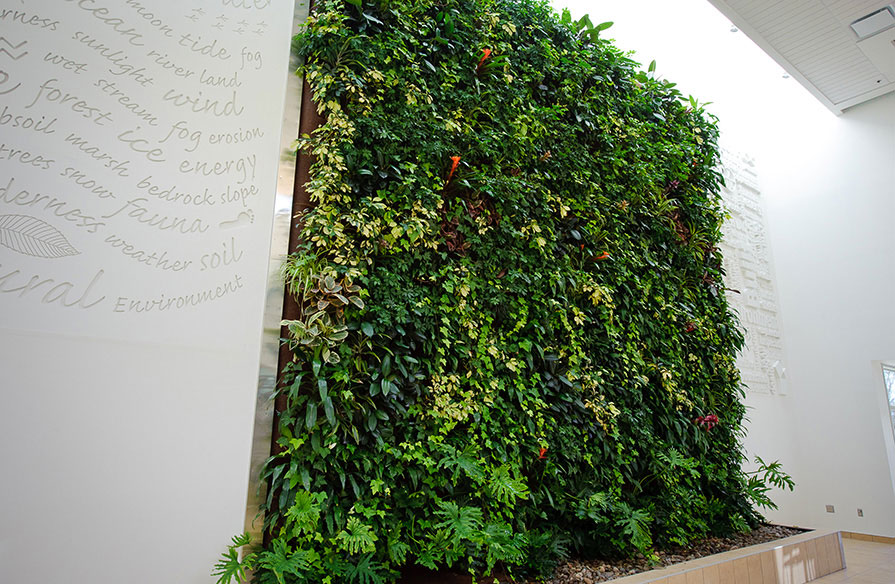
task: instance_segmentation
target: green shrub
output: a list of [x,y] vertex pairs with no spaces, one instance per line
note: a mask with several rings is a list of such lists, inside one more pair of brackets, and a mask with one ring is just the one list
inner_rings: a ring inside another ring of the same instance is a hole
[[408,563],[488,573],[497,568],[520,574],[544,574],[564,555],[631,554],[755,524],[749,493],[765,493],[740,470],[743,405],[734,358],[743,341],[724,298],[719,242],[721,221],[716,124],[695,101],[648,73],[598,34],[607,26],[560,17],[540,0],[323,0],[294,43],[325,124],[298,144],[315,158],[308,187],[315,207],[305,216],[304,245],[285,267],[286,279],[302,307],[301,318],[288,322],[295,359],[286,373],[279,454],[267,462],[264,478],[273,484],[264,510],[273,543],[239,562],[235,550],[246,542],[238,538],[216,572],[224,582],[253,567],[259,582],[388,582]]

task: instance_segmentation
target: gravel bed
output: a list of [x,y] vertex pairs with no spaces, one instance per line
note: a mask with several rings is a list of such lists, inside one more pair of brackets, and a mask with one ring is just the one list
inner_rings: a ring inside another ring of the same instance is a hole
[[[558,566],[553,575],[546,580],[546,584],[593,584],[691,560],[723,552],[759,544],[803,533],[805,530],[795,528],[764,524],[747,534],[738,534],[728,538],[712,537],[697,541],[686,547],[658,551],[659,564],[650,564],[644,557],[613,560],[598,559],[594,560],[569,560]],[[536,581],[531,581],[527,584],[543,584]]]

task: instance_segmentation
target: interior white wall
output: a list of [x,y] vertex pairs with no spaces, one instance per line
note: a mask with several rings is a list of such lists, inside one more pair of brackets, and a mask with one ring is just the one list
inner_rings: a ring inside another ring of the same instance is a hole
[[[0,55],[0,329],[0,579],[1,583],[210,584],[213,565],[233,536],[243,532],[271,237],[281,145],[294,0],[272,0],[159,3],[109,0],[24,2],[0,0],[0,35],[14,52]],[[139,260],[150,254],[190,262],[175,270]],[[74,184],[67,169],[79,170],[96,183]],[[65,138],[72,133],[84,138],[95,148],[79,148]],[[149,175],[160,188],[155,193],[141,185]],[[192,203],[159,190],[195,196]],[[114,247],[115,238],[124,238],[133,248]],[[22,231],[21,216],[38,230]],[[144,212],[124,205],[136,198]],[[245,198],[227,197],[238,190]]]
[[[890,223],[895,211],[895,95],[888,95],[847,111],[841,116],[810,117],[795,111],[776,119],[773,136],[760,152],[762,175],[777,271],[788,359],[787,372],[792,390],[785,408],[786,420],[780,420],[781,411],[756,403],[751,435],[775,435],[782,426],[794,430],[798,452],[798,493],[785,499],[786,515],[803,524],[895,537],[895,497],[890,469],[892,433],[882,416],[884,386],[873,362],[893,358],[895,351],[895,305],[891,300],[895,271],[890,259],[895,239]],[[824,512],[827,504],[834,505],[835,514]],[[857,517],[858,507],[864,510],[864,518]]]
[[223,350],[160,344],[3,332],[4,405],[0,417],[0,459],[4,464],[0,486],[0,563],[0,581],[32,584],[58,582],[209,583],[211,568],[231,536],[241,531],[245,504],[257,361],[257,338],[250,337]]

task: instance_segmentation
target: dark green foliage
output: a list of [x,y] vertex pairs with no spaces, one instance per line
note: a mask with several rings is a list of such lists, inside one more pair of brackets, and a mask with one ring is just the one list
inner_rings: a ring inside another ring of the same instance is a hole
[[[497,567],[517,573],[545,573],[567,552],[579,555],[649,553],[650,548],[747,527],[757,520],[748,495],[764,493],[740,470],[743,409],[734,358],[743,341],[722,293],[718,157],[716,124],[700,108],[599,37],[603,26],[559,16],[539,0],[353,0],[346,3],[323,0],[295,44],[325,124],[298,145],[316,157],[308,187],[316,207],[305,216],[305,244],[286,266],[286,277],[304,312],[289,324],[295,356],[283,391],[289,404],[280,421],[282,452],[267,463],[264,476],[273,485],[265,508],[274,543],[247,558],[261,582],[385,582],[407,563],[488,573]],[[223,581],[238,569],[225,560],[219,570]]]

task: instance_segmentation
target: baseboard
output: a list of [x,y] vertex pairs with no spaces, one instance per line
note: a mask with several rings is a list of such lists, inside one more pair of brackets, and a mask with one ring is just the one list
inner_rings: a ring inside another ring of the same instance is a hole
[[845,538],[886,544],[895,545],[895,537],[879,536],[845,531],[841,531],[842,537]]

